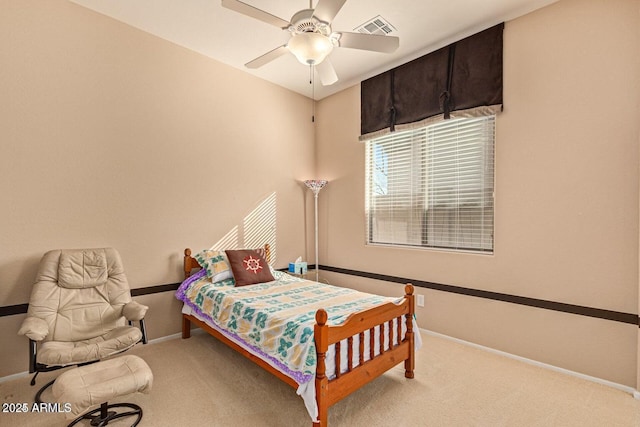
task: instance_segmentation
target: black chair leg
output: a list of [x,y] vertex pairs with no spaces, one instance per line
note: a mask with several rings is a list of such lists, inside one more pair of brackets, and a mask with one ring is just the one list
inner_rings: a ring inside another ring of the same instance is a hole
[[31,386],[34,386],[36,382],[36,379],[37,377],[40,372],[38,370],[33,377],[30,383]]
[[[34,401],[38,404],[38,405],[42,403],[41,396],[46,389],[52,386],[55,381],[55,379],[46,384],[36,393]],[[35,381],[35,376],[34,379]]]
[[145,320],[143,319],[142,318],[139,322],[140,329],[142,333],[142,340],[143,344],[147,344],[148,340],[147,339],[147,334]]
[[[89,425],[96,427],[104,427],[112,420],[124,417],[138,415],[131,427],[137,426],[142,418],[143,414],[142,408],[137,405],[129,403],[121,403],[108,405],[105,401],[101,406],[101,407],[90,412],[80,416],[71,422],[67,427],[71,427],[85,419],[91,420]],[[119,413],[110,410],[108,409],[118,408],[121,407],[126,407],[133,410]]]

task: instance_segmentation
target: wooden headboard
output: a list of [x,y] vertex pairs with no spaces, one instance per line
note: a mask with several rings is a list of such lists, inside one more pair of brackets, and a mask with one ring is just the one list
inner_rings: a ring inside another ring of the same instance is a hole
[[[192,270],[196,269],[200,269],[201,267],[197,261],[191,255],[192,252],[190,248],[186,248],[184,251],[184,279],[190,277]],[[270,245],[265,243],[264,248],[265,252],[265,256],[267,263],[271,263],[271,258]]]

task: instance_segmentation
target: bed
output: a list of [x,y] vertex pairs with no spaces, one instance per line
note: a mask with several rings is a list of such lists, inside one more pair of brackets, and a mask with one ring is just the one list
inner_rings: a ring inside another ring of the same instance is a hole
[[[294,388],[303,400],[314,426],[327,426],[329,407],[400,363],[404,363],[405,378],[414,378],[415,351],[420,345],[420,335],[415,333],[413,285],[405,285],[405,296],[398,298],[388,298],[310,281],[271,269],[273,281],[244,286],[230,285],[228,277],[218,281],[221,276],[204,262],[200,253],[193,258],[191,249],[184,249],[184,280],[175,295],[184,303],[182,313],[182,339],[190,338],[191,325],[196,325]],[[288,313],[304,313],[296,318],[296,323],[277,317],[284,311]],[[266,244],[261,254],[268,264],[270,257],[270,247]],[[308,307],[322,307],[311,311]]]

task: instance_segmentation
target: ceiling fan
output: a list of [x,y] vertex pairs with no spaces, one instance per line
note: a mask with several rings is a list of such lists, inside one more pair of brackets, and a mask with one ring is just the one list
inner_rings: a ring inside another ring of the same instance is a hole
[[377,35],[348,32],[332,32],[331,23],[344,4],[347,0],[319,0],[314,10],[309,0],[309,8],[296,12],[289,22],[238,0],[222,0],[222,6],[250,17],[278,27],[291,33],[291,37],[287,44],[278,47],[245,64],[246,67],[254,69],[260,67],[289,52],[293,53],[300,62],[306,65],[315,66],[321,81],[323,85],[327,86],[336,82],[338,78],[334,69],[327,57],[335,47],[340,47],[390,53],[396,50],[399,45],[399,38],[394,36]]

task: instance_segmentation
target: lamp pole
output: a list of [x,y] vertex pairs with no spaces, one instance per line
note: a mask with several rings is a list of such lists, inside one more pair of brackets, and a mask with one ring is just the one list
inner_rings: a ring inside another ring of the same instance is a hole
[[307,180],[303,182],[314,194],[314,207],[315,229],[315,261],[316,281],[319,281],[319,271],[318,238],[318,195],[320,191],[328,182],[327,180]]

